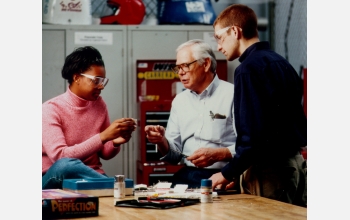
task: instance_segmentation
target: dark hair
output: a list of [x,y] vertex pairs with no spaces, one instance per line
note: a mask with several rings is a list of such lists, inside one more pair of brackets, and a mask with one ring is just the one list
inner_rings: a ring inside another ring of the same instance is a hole
[[71,84],[73,80],[73,75],[82,73],[89,69],[92,65],[101,66],[105,67],[104,66],[104,62],[100,53],[97,49],[91,46],[84,46],[86,47],[81,47],[77,48],[70,54],[66,57],[64,65],[61,72],[64,79],[68,80],[68,83]]
[[242,29],[243,37],[247,39],[250,39],[254,37],[258,37],[257,21],[257,17],[255,13],[252,9],[245,5],[239,4],[232,4],[225,9],[219,14],[214,22],[213,26],[215,27],[218,24],[223,27],[231,26],[233,25],[238,26]]

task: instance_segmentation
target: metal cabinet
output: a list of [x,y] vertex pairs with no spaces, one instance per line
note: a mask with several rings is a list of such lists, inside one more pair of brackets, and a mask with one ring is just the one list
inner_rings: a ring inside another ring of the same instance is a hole
[[57,28],[49,29],[43,28],[42,33],[42,95],[42,102],[44,102],[64,92],[65,92],[66,84],[65,80],[61,77],[61,69],[63,65],[66,54],[64,45],[65,45],[65,29],[55,29]]
[[[160,181],[164,181],[171,182],[173,174],[179,170],[184,165],[173,165],[159,160],[162,156],[158,150],[156,145],[152,143],[148,142],[144,132],[142,130],[139,137],[137,168],[137,183],[142,183],[148,185],[152,185],[157,183]],[[140,102],[138,106],[140,110],[140,127],[143,128],[147,125],[158,125],[162,126],[166,128],[167,124],[170,114],[171,104],[171,100],[164,100],[162,101],[148,101]]]

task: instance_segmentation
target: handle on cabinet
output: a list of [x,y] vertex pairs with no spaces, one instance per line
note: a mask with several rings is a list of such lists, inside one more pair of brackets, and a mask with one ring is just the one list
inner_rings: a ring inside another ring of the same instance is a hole
[[166,172],[166,168],[164,167],[162,168],[154,168],[153,171],[156,172]]

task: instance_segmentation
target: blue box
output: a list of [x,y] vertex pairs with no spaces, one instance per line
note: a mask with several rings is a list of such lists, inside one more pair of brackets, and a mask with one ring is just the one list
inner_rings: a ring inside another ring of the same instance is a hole
[[212,25],[216,18],[216,15],[210,0],[158,0],[157,9],[158,24],[187,24],[191,25],[196,24]]
[[63,190],[70,191],[78,193],[96,196],[102,197],[100,196],[114,196],[114,178],[86,178],[84,179],[64,179],[63,182]]
[[134,195],[134,183],[133,179],[130,179],[126,178],[125,181],[125,195],[127,196]]

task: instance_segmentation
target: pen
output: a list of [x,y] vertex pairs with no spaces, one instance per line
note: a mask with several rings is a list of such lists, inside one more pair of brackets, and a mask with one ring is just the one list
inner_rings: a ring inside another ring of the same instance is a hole
[[179,150],[171,148],[172,147],[169,147],[171,151],[172,151],[176,153],[180,153],[179,154],[186,158],[187,156],[188,158],[188,156],[179,151]]

